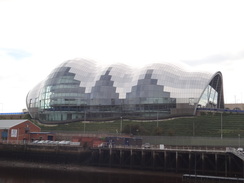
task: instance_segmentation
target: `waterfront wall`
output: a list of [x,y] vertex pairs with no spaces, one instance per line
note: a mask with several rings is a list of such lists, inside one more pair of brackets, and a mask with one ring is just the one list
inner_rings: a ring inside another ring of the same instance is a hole
[[167,149],[151,148],[147,149],[128,147],[106,148],[101,148],[85,149],[80,146],[38,145],[30,145],[26,144],[22,145],[6,144],[0,144],[0,160],[8,161],[12,163],[16,161],[28,162],[40,164],[43,163],[52,165],[53,164],[58,164],[68,166],[76,165],[87,166],[93,166],[132,169],[147,170],[161,172],[183,173],[206,175],[210,175],[232,177],[244,177],[244,165],[243,160],[231,153],[224,150],[210,149],[173,149],[165,148]]
[[39,163],[60,164],[70,164],[85,165],[89,165],[89,161],[91,156],[91,151],[85,149],[81,146],[74,146],[44,145],[30,145],[26,144],[22,145],[14,144],[0,144],[0,160],[9,161],[23,161],[35,163]]
[[243,160],[235,156],[235,155],[224,150],[208,149],[160,149],[156,148],[150,149],[128,149],[124,148],[98,149],[93,149],[91,164],[97,166],[104,166],[124,168],[132,169],[151,170],[156,171],[178,173],[184,174],[205,175],[210,175],[226,177],[244,177],[244,165]]

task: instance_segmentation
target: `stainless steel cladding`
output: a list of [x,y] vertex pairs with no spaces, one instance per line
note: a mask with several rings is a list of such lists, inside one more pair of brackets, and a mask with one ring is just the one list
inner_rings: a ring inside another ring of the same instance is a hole
[[32,117],[46,123],[60,123],[76,121],[95,120],[104,120],[125,118],[132,119],[154,119],[165,118],[175,116],[194,115],[197,108],[224,108],[223,81],[221,72],[210,73],[200,72],[190,72],[171,64],[156,63],[140,68],[135,68],[122,64],[117,64],[106,66],[102,66],[92,61],[81,59],[75,59],[64,62],[52,71],[45,80],[40,83],[28,93],[26,101],[27,107]]

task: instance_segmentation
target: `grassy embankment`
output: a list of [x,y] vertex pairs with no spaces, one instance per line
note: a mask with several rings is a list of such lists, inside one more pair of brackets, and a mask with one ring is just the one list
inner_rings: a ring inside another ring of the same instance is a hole
[[[178,118],[158,121],[154,120],[145,121],[141,120],[136,121],[126,120],[124,118],[122,124],[123,128],[123,133],[138,135],[145,135],[180,136],[195,136],[216,137],[220,136],[221,122],[221,115],[208,113],[209,114],[202,114],[201,116],[191,117]],[[86,125],[82,122],[77,122],[68,124],[52,125],[39,125],[42,129],[42,131],[64,131],[83,132],[90,133],[88,132],[107,133],[115,133],[120,131],[121,120],[119,120],[104,122],[86,122]],[[228,114],[224,113],[222,116],[222,131],[223,137],[235,137],[239,134],[244,137],[244,114]]]

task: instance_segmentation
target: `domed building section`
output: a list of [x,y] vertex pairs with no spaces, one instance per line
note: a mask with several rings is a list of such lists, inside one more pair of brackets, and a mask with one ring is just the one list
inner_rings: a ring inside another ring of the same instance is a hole
[[26,99],[27,107],[32,117],[44,123],[64,123],[76,121],[95,120],[105,120],[122,118],[133,119],[157,119],[178,116],[195,115],[197,108],[224,108],[223,81],[221,72],[217,72],[213,74],[198,72],[188,72],[176,66],[169,64],[156,63],[139,69],[132,68],[123,64],[117,64],[104,67],[98,66],[95,62],[83,59],[75,59],[64,62],[52,71],[48,77],[29,92]]
[[108,117],[109,118],[113,117],[113,115],[114,111],[115,113],[119,110],[115,107],[120,104],[119,98],[119,94],[117,93],[116,92],[116,87],[114,86],[114,82],[112,79],[111,81],[112,77],[110,74],[112,67],[108,67],[110,68],[106,69],[105,73],[101,75],[99,80],[97,80],[95,84],[92,88],[90,96],[90,107],[88,107],[89,115],[90,113],[89,118],[104,118]]
[[203,108],[210,108],[224,109],[224,102],[223,97],[224,99],[223,92],[223,81],[221,72],[216,72],[218,73],[215,73],[206,86],[198,102],[198,107]]
[[134,115],[137,114],[137,117],[142,118],[142,117],[154,119],[156,115],[158,117],[156,118],[170,115],[170,109],[175,108],[176,106],[176,100],[175,98],[171,98],[170,94],[171,93],[164,90],[164,85],[158,85],[158,78],[156,77],[155,76],[153,80],[153,75],[154,69],[146,69],[142,75],[142,79],[138,79],[137,84],[133,86],[132,86],[131,90],[132,91],[127,93],[126,99],[126,103],[129,107],[131,111],[133,111]]
[[31,116],[36,119],[40,120],[42,122],[70,122],[80,120],[85,118],[85,112],[89,102],[90,96],[89,92],[94,84],[95,76],[96,76],[91,62],[83,59],[81,60],[70,60],[63,63],[53,70],[44,81],[43,81],[32,90],[29,93],[27,97],[27,106]]

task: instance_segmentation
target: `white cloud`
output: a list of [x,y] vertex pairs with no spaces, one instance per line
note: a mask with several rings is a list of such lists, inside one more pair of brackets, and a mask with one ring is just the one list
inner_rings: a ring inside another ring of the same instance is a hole
[[[66,60],[78,57],[86,58],[105,63],[121,62],[138,67],[147,63],[158,62],[176,62],[180,61],[194,65],[194,69],[222,71],[224,75],[225,93],[228,102],[233,102],[233,95],[240,96],[243,89],[233,78],[241,78],[241,68],[238,64],[242,65],[243,57],[244,27],[242,23],[244,13],[242,9],[244,2],[240,0],[232,1],[228,0],[204,1],[187,0],[183,1],[175,0],[171,1],[151,0],[125,0],[121,1],[107,0],[71,0],[41,0],[21,0],[9,0],[0,2],[0,48],[7,48],[15,53],[11,55],[0,49],[0,84],[6,86],[1,91],[0,103],[4,103],[5,109],[10,111],[25,108],[25,95],[32,87],[47,76],[57,65]],[[16,50],[20,50],[24,53],[28,53],[29,58],[21,54],[17,55]],[[23,94],[13,97],[12,91],[16,90]],[[16,109],[10,108],[14,100],[16,104]],[[14,89],[11,83],[15,83]]]

